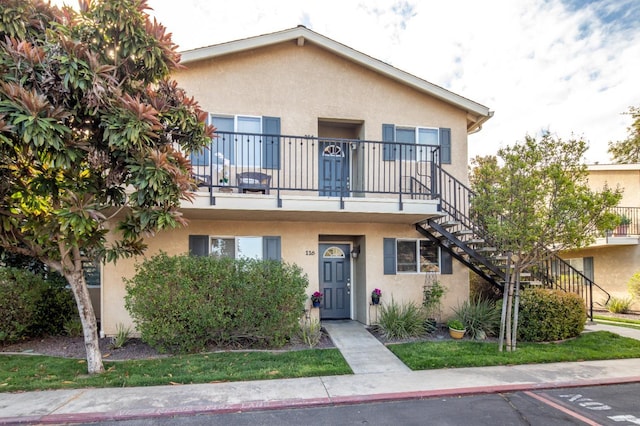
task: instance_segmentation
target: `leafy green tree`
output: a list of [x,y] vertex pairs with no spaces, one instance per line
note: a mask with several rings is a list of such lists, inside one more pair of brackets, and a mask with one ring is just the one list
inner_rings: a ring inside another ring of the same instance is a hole
[[[470,181],[476,196],[473,201],[473,213],[481,225],[495,240],[502,251],[512,253],[510,285],[505,290],[507,295],[506,312],[511,312],[517,301],[513,302],[514,293],[518,288],[520,272],[535,265],[553,253],[590,244],[594,240],[596,232],[615,227],[618,219],[609,209],[617,205],[621,197],[620,190],[605,187],[600,191],[592,191],[587,184],[588,171],[582,160],[588,145],[581,139],[565,141],[545,133],[540,140],[527,136],[524,141],[499,150],[497,156],[478,157],[473,160]],[[507,315],[503,319],[507,340],[507,351],[515,347],[516,326],[505,320],[513,315]]]
[[640,107],[629,107],[628,112],[623,113],[632,116],[632,124],[628,128],[628,135],[625,140],[613,142],[611,140],[608,144],[608,151],[611,155],[614,162],[619,164],[640,163]]
[[61,10],[40,0],[4,0],[0,6],[0,246],[6,251],[35,258],[62,274],[71,286],[82,321],[89,373],[103,372],[95,317],[83,273],[83,260],[114,261],[119,258],[144,253],[143,235],[185,224],[178,210],[181,200],[189,200],[194,186],[186,153],[203,148],[214,130],[204,124],[205,113],[169,78],[170,72],[178,67],[180,57],[164,27],[148,18],[146,0],[80,0],[79,12],[66,7]]

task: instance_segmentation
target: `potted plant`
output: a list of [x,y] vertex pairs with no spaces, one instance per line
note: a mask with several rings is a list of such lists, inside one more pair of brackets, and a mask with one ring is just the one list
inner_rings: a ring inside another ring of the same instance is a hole
[[318,308],[316,307],[320,307],[323,297],[323,293],[319,292],[320,291],[315,291],[311,296],[312,306]]
[[628,216],[624,215],[619,215],[618,225],[614,234],[620,236],[626,236],[628,233],[628,227],[631,223],[631,219]]
[[464,326],[462,322],[460,320],[454,319],[449,321],[448,322],[449,332],[450,336],[454,339],[461,339],[464,335],[466,331]]
[[376,288],[372,291],[371,296],[372,304],[377,305],[379,304],[382,293],[380,289]]
[[425,321],[425,330],[430,333],[436,330],[437,322],[440,312],[441,300],[446,290],[444,286],[442,286],[438,280],[435,280],[429,284],[428,284],[423,287],[423,307],[427,318]]

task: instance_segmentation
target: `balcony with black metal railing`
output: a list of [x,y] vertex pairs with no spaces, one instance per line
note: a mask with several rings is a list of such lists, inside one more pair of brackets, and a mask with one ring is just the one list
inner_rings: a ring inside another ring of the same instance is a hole
[[640,244],[640,207],[615,207],[610,211],[619,217],[619,223],[614,229],[603,232],[596,235],[596,239],[593,246],[610,245],[636,245]]
[[345,218],[357,213],[364,221],[368,215],[387,215],[382,221],[414,223],[438,214],[438,182],[434,165],[439,165],[439,146],[362,140],[227,132],[218,132],[209,147],[191,156],[194,177],[199,188],[193,203],[183,205],[195,217],[215,217],[214,211],[234,211],[242,216],[242,211],[264,211],[267,216],[283,218],[283,212],[327,213],[334,216],[339,213]]

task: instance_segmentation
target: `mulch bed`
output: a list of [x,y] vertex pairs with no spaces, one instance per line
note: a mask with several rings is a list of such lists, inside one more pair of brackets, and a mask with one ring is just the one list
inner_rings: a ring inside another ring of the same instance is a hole
[[[84,359],[86,355],[83,337],[55,336],[25,340],[19,343],[0,345],[0,353],[12,353],[35,354],[69,358]],[[137,337],[129,339],[125,345],[117,349],[113,348],[112,338],[101,338],[100,347],[104,360],[122,360],[145,359],[165,357],[170,355],[160,353]],[[285,351],[309,349],[308,345],[304,344],[301,340],[296,338],[281,348],[269,349],[265,351]],[[322,349],[335,347],[328,335],[323,330],[323,335],[316,347]],[[213,346],[208,348],[207,352],[238,350],[238,347],[221,347]]]
[[[27,340],[14,344],[0,345],[0,353],[14,353],[37,354],[70,358],[84,359],[86,355],[83,337],[53,336]],[[101,338],[100,347],[104,360],[123,360],[156,358],[168,356],[160,353],[138,338],[131,338],[122,348],[114,349],[111,338]],[[442,323],[434,333],[414,338],[404,339],[386,339],[377,327],[373,326],[368,328],[371,334],[384,344],[390,344],[423,341],[436,341],[451,340],[446,326]],[[284,347],[267,350],[271,351],[285,351],[309,349],[307,345],[299,339],[295,338]],[[640,319],[640,314],[636,312],[625,314],[614,314],[607,311],[598,311],[593,314],[615,318]],[[323,335],[319,343],[316,347],[322,349],[336,347],[323,329]],[[210,347],[207,352],[238,350],[238,347]],[[487,341],[496,340],[496,337],[489,337]],[[471,339],[466,335],[464,339]]]

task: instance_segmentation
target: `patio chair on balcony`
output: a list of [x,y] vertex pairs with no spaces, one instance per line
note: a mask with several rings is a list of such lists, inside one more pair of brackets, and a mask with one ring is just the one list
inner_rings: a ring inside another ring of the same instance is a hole
[[193,177],[198,187],[207,187],[211,186],[211,176],[207,175],[193,174]]
[[264,173],[256,172],[245,172],[236,174],[236,181],[240,193],[255,192],[260,192],[264,194],[269,194],[271,176]]

